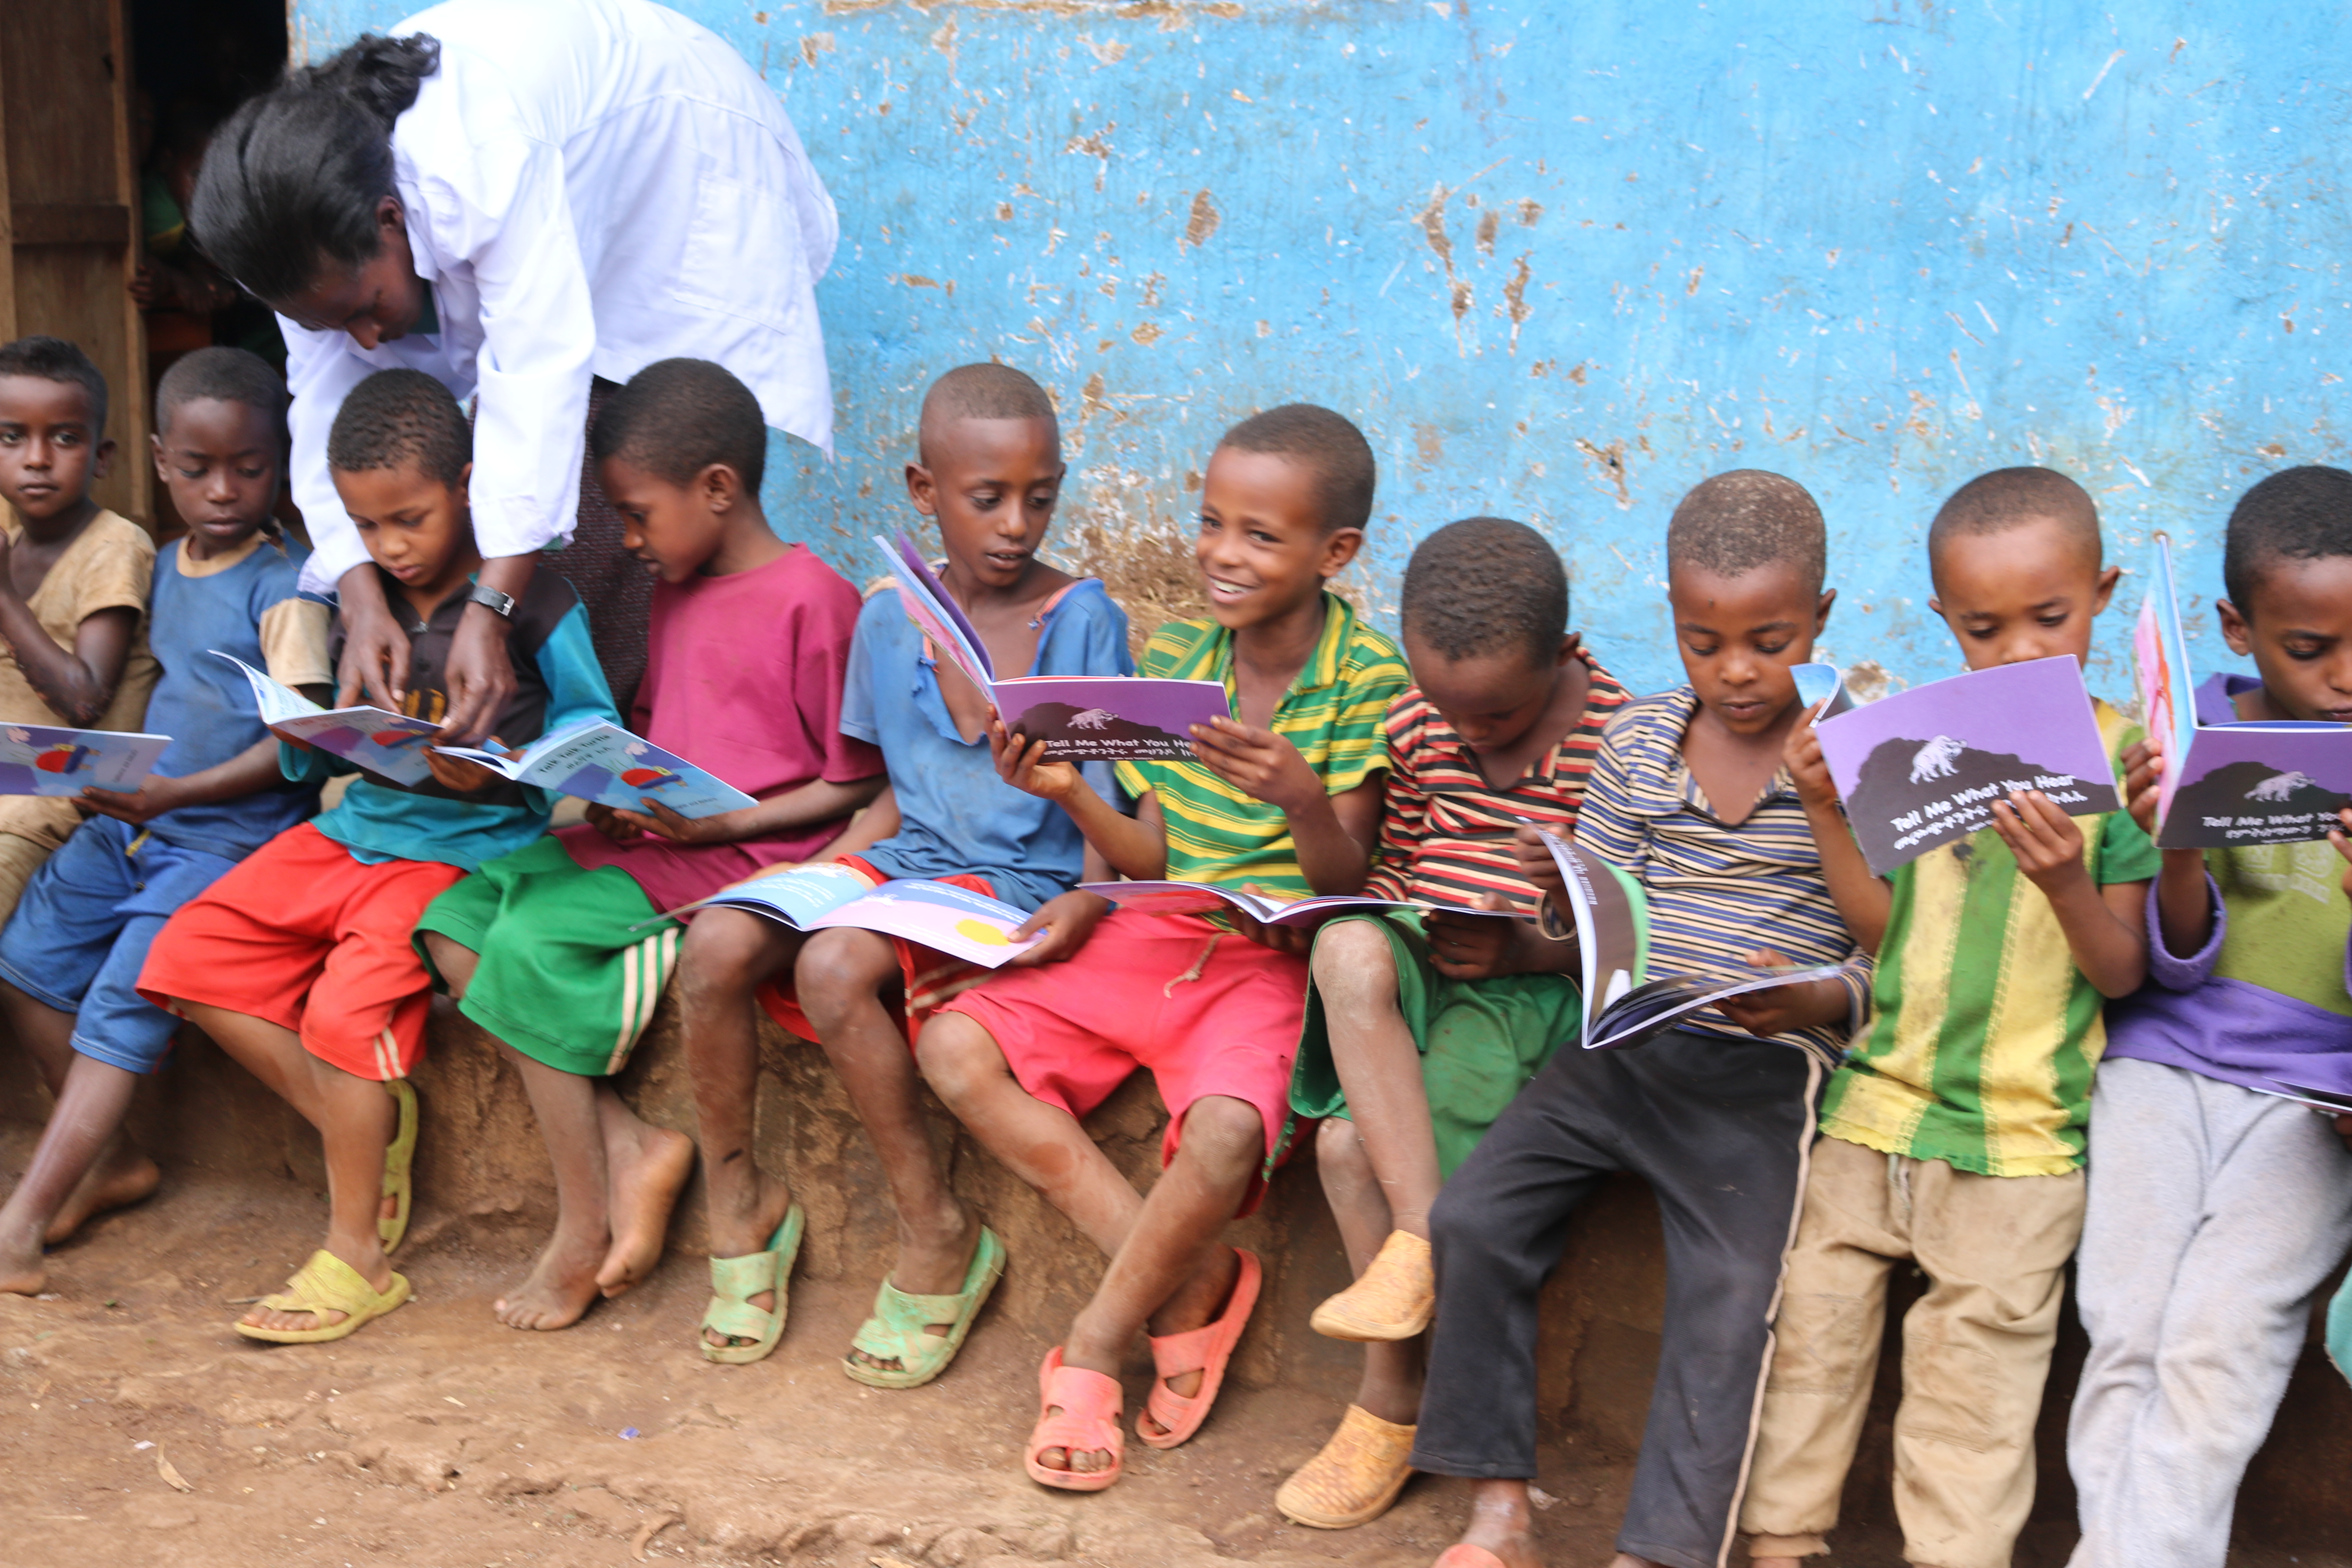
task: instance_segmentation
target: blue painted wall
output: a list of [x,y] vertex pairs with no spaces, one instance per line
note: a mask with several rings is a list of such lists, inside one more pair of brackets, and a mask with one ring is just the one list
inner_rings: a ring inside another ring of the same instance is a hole
[[[1061,398],[1075,477],[1061,525],[1148,579],[1190,521],[1190,484],[1222,426],[1259,405],[1297,398],[1328,403],[1364,425],[1384,466],[1372,550],[1358,592],[1384,615],[1412,539],[1453,516],[1500,511],[1547,530],[1573,563],[1579,618],[1606,659],[1643,689],[1678,679],[1662,606],[1659,540],[1675,500],[1711,470],[1760,465],[1798,477],[1823,501],[1842,598],[1828,647],[1915,683],[1959,668],[1950,639],[1927,612],[1923,529],[1941,494],[1986,468],[2045,461],[2080,477],[2102,502],[2112,556],[2135,567],[2158,527],[2187,545],[2187,581],[2210,597],[2229,501],[2263,471],[2342,457],[2332,331],[2352,336],[2341,262],[2348,236],[2332,171],[2347,152],[2345,89],[2313,78],[2310,62],[2341,58],[2351,26],[2323,9],[2154,0],[2126,7],[2042,0],[1737,0],[1707,5],[1361,0],[1349,5],[1003,0],[986,5],[681,0],[683,8],[731,40],[783,97],[841,208],[844,244],[821,293],[840,406],[839,461],[782,452],[769,495],[779,526],[862,569],[852,542],[895,518],[919,395],[939,370],[992,353],[1036,373]],[[296,46],[314,57],[406,9],[373,0],[296,0]],[[2127,691],[2131,578],[2105,624],[2095,685]],[[2228,661],[2202,611],[2190,616],[2208,665]]]

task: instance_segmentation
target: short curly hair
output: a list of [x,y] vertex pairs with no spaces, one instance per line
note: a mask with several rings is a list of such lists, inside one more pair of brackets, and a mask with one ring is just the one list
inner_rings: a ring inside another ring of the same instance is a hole
[[2352,556],[2352,474],[2335,467],[2310,465],[2287,468],[2263,478],[2247,489],[2231,510],[2225,538],[2223,567],[2225,592],[2242,615],[2252,616],[2252,600],[2263,574],[2279,562]]
[[471,428],[454,395],[440,381],[425,372],[405,368],[379,371],[364,379],[346,395],[332,422],[326,445],[330,468],[345,471],[370,471],[413,465],[425,476],[454,489],[471,459]]
[[1267,409],[1247,417],[1226,431],[1218,446],[1253,453],[1284,456],[1311,469],[1317,477],[1317,495],[1324,533],[1364,528],[1370,520],[1378,468],[1370,446],[1356,425],[1336,413],[1314,405],[1292,404]]
[[1966,482],[1942,504],[1930,525],[1927,542],[1931,569],[1948,542],[1957,537],[2003,533],[2030,521],[2053,522],[2095,566],[2104,556],[2096,502],[2078,482],[2055,469],[2025,465],[1990,471]]
[[741,381],[715,362],[684,357],[662,360],[646,367],[605,401],[590,433],[590,449],[597,461],[616,457],[674,485],[684,486],[714,464],[734,468],[748,493],[757,495],[763,479],[768,435],[758,399]]
[[214,401],[244,405],[262,413],[283,448],[286,440],[285,417],[289,399],[283,379],[267,362],[247,349],[216,345],[197,349],[176,359],[162,376],[155,392],[155,422],[159,433],[168,432],[178,409],[191,401]]
[[75,343],[54,336],[32,335],[0,345],[0,377],[25,377],[82,386],[89,406],[93,442],[102,438],[109,413],[109,393],[104,376],[93,361]]
[[1557,552],[1542,535],[1520,521],[1480,515],[1448,523],[1423,538],[1411,556],[1402,584],[1402,621],[1406,631],[1449,660],[1505,649],[1522,651],[1538,666],[1552,663],[1569,623],[1570,598],[1567,576]]
[[1711,477],[1692,489],[1677,505],[1668,526],[1666,547],[1669,569],[1685,564],[1733,579],[1767,565],[1784,565],[1793,570],[1811,593],[1819,595],[1826,575],[1826,535],[1822,513],[1813,497],[1797,481],[1762,469],[1737,469]]

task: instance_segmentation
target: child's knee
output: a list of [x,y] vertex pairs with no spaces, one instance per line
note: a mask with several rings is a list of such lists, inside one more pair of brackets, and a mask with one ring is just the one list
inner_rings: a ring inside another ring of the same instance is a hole
[[794,995],[803,1010],[820,1028],[862,1005],[875,1005],[884,986],[900,974],[896,949],[887,938],[859,929],[831,929],[810,935],[793,963]]
[[1337,1179],[1351,1184],[1371,1177],[1370,1159],[1354,1122],[1345,1116],[1329,1116],[1321,1121],[1316,1134],[1316,1153],[1318,1167],[1328,1182]]
[[767,977],[776,963],[772,921],[743,911],[716,907],[700,911],[688,925],[681,945],[678,983],[688,996],[704,997],[748,994]]
[[1184,1114],[1179,1155],[1188,1157],[1216,1176],[1248,1175],[1260,1167],[1265,1155],[1265,1124],[1258,1109],[1245,1100],[1213,1094],[1195,1101]]
[[1003,1053],[985,1028],[966,1015],[942,1012],[930,1017],[920,1029],[916,1045],[917,1062],[924,1079],[941,1098],[951,1105],[1008,1071]]
[[1385,1005],[1393,1009],[1397,1000],[1397,973],[1394,952],[1384,929],[1370,921],[1349,920],[1328,926],[1318,935],[1311,959],[1313,980],[1327,1009],[1349,1010]]

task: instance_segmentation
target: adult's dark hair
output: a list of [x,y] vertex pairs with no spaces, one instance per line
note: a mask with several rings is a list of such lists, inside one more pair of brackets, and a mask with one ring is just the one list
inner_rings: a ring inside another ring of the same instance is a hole
[[1414,550],[1402,578],[1402,617],[1406,631],[1450,660],[1506,648],[1523,651],[1538,666],[1554,662],[1570,617],[1570,589],[1558,552],[1543,536],[1523,522],[1482,515],[1452,522],[1430,533]]
[[2253,616],[2253,598],[2263,574],[2281,560],[2306,561],[2330,557],[2352,557],[2352,474],[2339,468],[2315,465],[2290,468],[2263,478],[2245,491],[2232,509],[2226,533],[2223,561],[2224,589],[2242,616]]
[[409,464],[446,486],[457,486],[471,457],[471,427],[452,393],[434,376],[410,368],[374,372],[350,392],[338,410],[328,437],[327,458],[331,468],[345,471],[382,470]]
[[280,302],[310,288],[330,265],[353,268],[373,257],[381,242],[376,212],[381,198],[394,194],[390,138],[394,121],[415,100],[421,80],[439,68],[439,41],[425,34],[394,38],[366,34],[320,66],[289,68],[273,88],[241,105],[215,132],[204,159],[190,203],[189,225],[197,242],[222,270],[264,301]]
[[93,443],[103,438],[109,410],[109,392],[103,374],[84,352],[73,342],[51,336],[32,334],[0,346],[0,377],[26,377],[81,385],[89,401]]
[[2027,466],[1991,470],[1965,483],[1942,504],[1930,526],[1927,541],[1931,567],[1951,538],[1999,534],[2030,522],[2042,521],[2055,525],[2095,566],[2104,557],[2095,500],[2075,479],[2051,468]]
[[1762,567],[1780,564],[1795,571],[1809,593],[1819,595],[1827,573],[1825,527],[1818,503],[1800,483],[1766,470],[1738,469],[1714,476],[1696,486],[1679,502],[1669,523],[1666,544],[1669,567],[1687,564],[1726,577],[1738,577]]
[[1276,406],[1247,417],[1226,431],[1218,445],[1254,453],[1283,456],[1310,468],[1317,475],[1317,495],[1324,532],[1364,528],[1369,521],[1376,484],[1377,462],[1367,440],[1356,425],[1330,410],[1305,403]]
[[757,496],[763,476],[768,436],[757,397],[734,374],[711,361],[679,357],[658,362],[645,368],[605,401],[590,433],[590,449],[595,459],[617,457],[675,485],[685,486],[715,463],[733,468],[748,492]]
[[282,378],[268,363],[248,350],[226,346],[207,346],[183,355],[167,369],[157,386],[155,421],[158,433],[167,432],[178,409],[188,402],[208,400],[245,405],[264,414],[283,453],[286,442],[285,416],[289,397]]

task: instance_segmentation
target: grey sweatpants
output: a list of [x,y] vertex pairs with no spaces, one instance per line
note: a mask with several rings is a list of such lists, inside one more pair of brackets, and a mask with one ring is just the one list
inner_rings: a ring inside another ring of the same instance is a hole
[[2072,1410],[2068,1450],[2084,1531],[2068,1568],[2222,1568],[2237,1489],[2248,1462],[2264,1439],[2307,1335],[2312,1298],[2352,1243],[2352,1159],[2326,1118],[2301,1106],[2157,1063],[2112,1058],[2098,1068],[2092,1106],[2086,1223],[2077,1262],[2078,1307],[2092,1345]]

